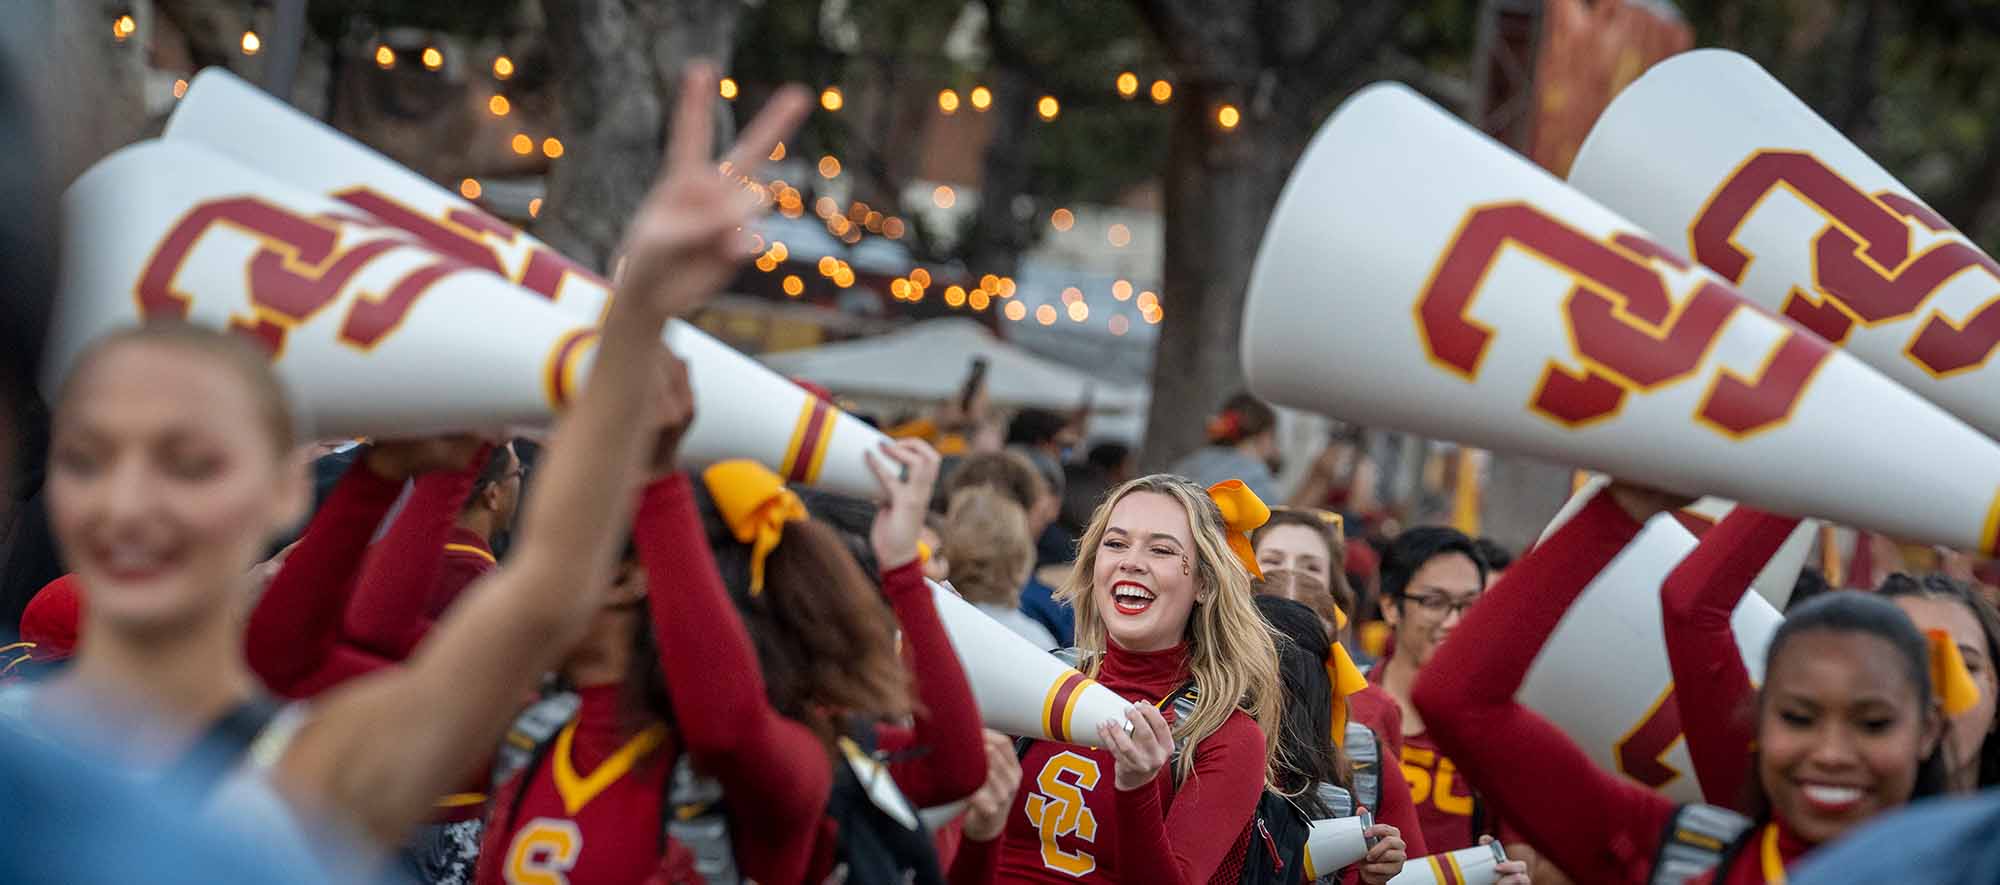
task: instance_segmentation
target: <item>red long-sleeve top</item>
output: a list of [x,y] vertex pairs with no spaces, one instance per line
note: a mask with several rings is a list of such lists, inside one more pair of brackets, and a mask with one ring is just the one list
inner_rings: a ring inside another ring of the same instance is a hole
[[341,623],[356,576],[364,564],[363,552],[376,528],[401,492],[401,483],[375,474],[359,459],[341,477],[265,589],[250,617],[244,634],[247,663],[273,693],[290,698],[309,697],[344,680],[388,665],[388,659],[359,649],[341,647]]
[[246,629],[246,656],[251,667],[275,694],[293,698],[313,697],[347,681],[404,660],[431,627],[426,605],[440,578],[444,540],[477,475],[475,468],[427,473],[417,478],[403,508],[379,542],[369,545],[370,538],[401,492],[401,483],[378,476],[359,460],[340,479],[261,598]]
[[1740,656],[1730,618],[1760,571],[1787,539],[1800,520],[1739,507],[1701,537],[1699,545],[1667,576],[1662,589],[1663,630],[1686,745],[1706,802],[1746,813],[1748,803],[1747,786],[1755,737],[1754,704],[1755,689]]
[[903,659],[913,677],[921,714],[914,717],[911,729],[880,729],[879,748],[891,753],[890,771],[900,789],[915,807],[933,807],[962,799],[979,789],[987,775],[981,717],[968,680],[937,611],[929,585],[924,580],[920,559],[885,572],[881,586],[902,629]]
[[803,882],[832,785],[830,754],[811,730],[777,713],[767,701],[765,685],[750,638],[717,572],[686,475],[679,474],[651,486],[640,506],[634,534],[647,575],[652,624],[682,748],[690,754],[697,769],[723,785],[739,871],[747,879],[773,883]]
[[[1515,699],[1531,665],[1569,607],[1642,527],[1602,492],[1550,538],[1532,548],[1466,616],[1464,622],[1419,675],[1412,697],[1434,739],[1481,788],[1485,797],[1528,842],[1577,882],[1647,883],[1667,826],[1677,807],[1670,799],[1599,768],[1561,731]],[[1767,852],[1754,845],[1739,853],[1729,869],[1693,880],[1738,885],[1765,882],[1767,868],[1783,869],[1807,847],[1779,832]]]
[[[1000,879],[1011,882],[1206,883],[1234,850],[1263,790],[1266,766],[1265,739],[1258,724],[1239,709],[1215,732],[1194,747],[1194,771],[1176,787],[1171,769],[1162,770],[1151,784],[1126,792],[1115,788],[1115,761],[1109,751],[1037,740],[1022,761],[1023,782],[998,848]],[[1099,667],[1098,682],[1130,701],[1158,704],[1188,680],[1186,646],[1155,652],[1130,652],[1113,644]],[[977,850],[974,842],[961,850],[961,855]],[[1170,708],[1164,711],[1169,722],[1175,718]]]
[[[432,626],[431,596],[444,571],[447,538],[453,534],[455,520],[478,477],[475,470],[433,472],[419,476],[389,530],[368,550],[367,561],[345,615],[342,637],[347,644],[393,661],[404,661]],[[484,463],[483,455],[473,463]]]
[[[903,658],[913,677],[920,709],[909,728],[885,727],[877,728],[878,748],[891,755],[889,770],[898,788],[915,807],[930,807],[956,801],[972,794],[984,783],[986,767],[981,719],[971,689],[923,577],[921,559],[889,570],[882,577],[882,590],[902,628]],[[834,870],[838,835],[835,822],[827,818],[821,822],[809,866],[812,881],[819,881]]]

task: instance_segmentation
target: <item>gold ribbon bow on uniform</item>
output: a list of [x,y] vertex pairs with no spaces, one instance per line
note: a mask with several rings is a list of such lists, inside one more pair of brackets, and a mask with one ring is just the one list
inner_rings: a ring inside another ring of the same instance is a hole
[[751,546],[750,593],[757,596],[763,589],[765,560],[781,539],[786,523],[805,521],[809,515],[800,498],[785,486],[778,475],[760,463],[740,459],[716,463],[705,470],[702,476],[720,515],[736,540]]
[[1249,534],[1265,524],[1271,516],[1271,509],[1240,480],[1231,479],[1209,486],[1207,492],[1220,511],[1229,548],[1241,561],[1251,576],[1260,580],[1263,576]]
[[1947,716],[1956,716],[1972,708],[1979,701],[1979,688],[1971,676],[1955,643],[1945,630],[1932,629],[1925,631],[1928,645],[1931,682]]

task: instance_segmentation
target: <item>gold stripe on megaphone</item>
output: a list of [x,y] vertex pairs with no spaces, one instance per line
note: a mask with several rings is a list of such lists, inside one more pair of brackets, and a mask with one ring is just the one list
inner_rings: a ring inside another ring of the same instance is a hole
[[[196,76],[168,123],[163,140],[202,147],[298,188],[338,200],[355,212],[407,231],[442,252],[515,282],[521,291],[544,297],[571,316],[596,321],[609,301],[610,285],[602,277],[437,185],[217,67]],[[681,457],[692,467],[739,456],[755,459],[778,471],[789,483],[803,483],[857,496],[873,496],[878,489],[863,454],[887,440],[879,432],[689,324],[669,322],[665,341],[688,364],[697,415],[681,445]]]
[[1996,438],[2000,438],[2000,370],[1992,360],[2000,345],[2000,266],[1754,62],[1731,51],[1701,50],[1666,60],[1629,85],[1602,114],[1571,167],[1570,183],[1666,242],[1689,253],[1767,309],[1787,316]]
[[1101,745],[1095,726],[1106,721],[1124,722],[1128,701],[982,613],[949,590],[932,581],[931,590],[941,620],[960,659],[986,727],[1009,734],[1096,747]]
[[[1825,342],[1752,306],[1716,277],[1639,235],[1635,227],[1400,85],[1376,85],[1350,97],[1312,140],[1285,187],[1260,247],[1247,296],[1242,350],[1249,386],[1267,400],[1348,420],[1593,468],[1663,489],[1721,495],[1776,512],[1813,515],[1955,547],[1993,551],[2000,539],[2000,445]],[[1898,459],[1896,472],[1855,470],[1921,439],[1925,457]]]

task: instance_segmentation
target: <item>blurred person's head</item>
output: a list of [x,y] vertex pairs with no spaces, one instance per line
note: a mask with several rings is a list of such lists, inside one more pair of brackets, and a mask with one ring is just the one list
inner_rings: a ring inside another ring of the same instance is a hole
[[963,458],[941,481],[947,501],[964,489],[982,485],[995,488],[1018,504],[1027,516],[1030,534],[1037,536],[1055,519],[1058,500],[1038,469],[1028,457],[1016,451],[1005,451],[974,454]]
[[1329,604],[1350,616],[1355,615],[1357,599],[1346,575],[1346,546],[1338,515],[1308,508],[1276,508],[1265,524],[1252,533],[1251,542],[1266,576],[1265,588],[1279,596],[1304,602],[1322,615],[1329,633],[1339,639]]
[[991,486],[973,486],[953,494],[944,529],[945,551],[953,566],[953,586],[969,601],[1010,608],[1019,605],[1019,596],[1034,566],[1034,549],[1023,510],[1011,499]]
[[1114,486],[1127,481],[1137,473],[1135,453],[1131,446],[1118,442],[1101,442],[1090,447],[1085,460],[1088,466],[1101,473],[1107,483]]
[[1079,441],[1079,435],[1069,416],[1052,410],[1037,408],[1024,408],[1016,413],[1009,423],[1004,441],[1006,446],[1027,448],[1039,451],[1060,462]]
[[1248,392],[1239,392],[1228,398],[1207,425],[1207,436],[1211,445],[1230,447],[1263,461],[1274,463],[1279,454],[1277,439],[1277,413],[1269,405]]
[[1936,573],[1917,578],[1899,573],[1891,575],[1878,592],[1895,604],[1923,631],[1941,631],[1952,641],[1979,691],[1978,701],[1952,718],[1946,745],[1953,772],[1953,787],[1963,791],[2000,784],[2000,720],[1995,698],[2000,697],[2000,678],[1996,678],[1995,665],[2000,659],[2000,616],[1984,596],[1965,583]]
[[1455,529],[1437,526],[1419,526],[1405,530],[1390,542],[1379,569],[1383,617],[1393,632],[1396,659],[1406,659],[1409,665],[1421,668],[1460,622],[1464,611],[1477,601],[1486,586],[1486,568],[1472,539]]
[[79,355],[57,396],[47,490],[51,523],[67,561],[87,594],[85,635],[136,638],[174,633],[235,616],[245,597],[246,575],[271,541],[302,517],[312,497],[287,395],[260,350],[236,336],[175,323],[156,323],[105,336]]
[[476,479],[462,510],[461,523],[485,536],[503,533],[511,528],[520,503],[525,466],[511,442],[493,447]]
[[950,561],[944,545],[945,529],[944,517],[934,512],[926,512],[924,525],[919,535],[919,542],[926,554],[923,569],[926,578],[939,582],[949,581],[951,572]]

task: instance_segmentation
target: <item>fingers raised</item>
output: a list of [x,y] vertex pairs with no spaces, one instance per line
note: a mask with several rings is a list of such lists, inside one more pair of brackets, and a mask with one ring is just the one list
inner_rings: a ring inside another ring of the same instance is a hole
[[[731,171],[738,175],[751,175],[759,169],[780,141],[798,127],[812,105],[807,91],[796,85],[788,85],[778,90],[751,121],[743,128],[727,158]],[[713,94],[715,88],[711,84],[708,94]]]
[[685,172],[708,163],[713,150],[713,133],[712,98],[716,93],[716,68],[706,60],[689,63],[684,71],[671,131],[666,173]]

